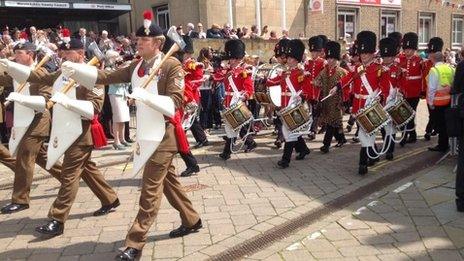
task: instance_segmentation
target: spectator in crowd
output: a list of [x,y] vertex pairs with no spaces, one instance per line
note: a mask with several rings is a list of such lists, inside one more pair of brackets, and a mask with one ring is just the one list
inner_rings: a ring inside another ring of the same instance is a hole
[[237,37],[240,39],[241,37],[242,39],[243,34],[242,30],[239,26],[236,30]]
[[269,40],[278,40],[277,33],[276,32],[272,30],[270,33]]
[[243,26],[242,29],[242,36],[239,38],[244,39],[250,39],[249,28],[245,26]]
[[105,30],[103,30],[101,34],[101,37],[98,45],[101,51],[105,53],[106,51],[114,49],[114,45],[112,40],[108,38],[108,32]]
[[50,42],[49,41],[47,34],[44,30],[38,30],[37,33],[37,43],[35,44],[40,45],[46,45]]
[[204,31],[202,23],[198,23],[197,26],[197,31],[199,40],[200,39],[205,39],[206,37],[206,33]]
[[224,38],[221,32],[220,27],[218,24],[213,24],[211,28],[207,30],[207,38],[212,38],[219,39]]
[[[186,35],[190,37],[191,38],[192,38],[192,34],[195,33],[194,28],[194,27],[193,23],[188,23],[187,26],[187,30]],[[199,37],[194,37],[197,38]]]
[[258,27],[256,25],[252,25],[251,28],[250,39],[256,39],[260,38],[259,31]]
[[127,38],[123,38],[121,42],[120,54],[122,57],[123,61],[131,61],[134,57],[135,55],[135,51],[133,47],[132,46],[131,41]]
[[223,25],[223,30],[222,28],[221,32],[223,36],[223,38],[230,39],[231,28],[230,24],[227,23]]
[[200,113],[200,124],[204,130],[212,128],[213,121],[212,116],[212,101],[213,97],[212,92],[211,79],[208,77],[213,74],[213,69],[211,61],[212,59],[212,52],[211,48],[201,48],[197,61],[203,63],[204,67],[204,74],[206,79],[200,88],[200,104],[201,108]]
[[230,34],[229,38],[232,39],[239,39],[238,35],[237,34],[237,29],[232,29],[230,33]]
[[268,37],[269,30],[268,29],[268,25],[266,25],[262,28],[261,32],[260,37],[264,39],[267,39]]
[[282,34],[281,39],[289,39],[289,31],[285,29],[283,31],[282,29]]
[[36,45],[38,44],[37,39],[37,31],[36,27],[32,26],[30,27],[29,28],[29,41],[34,44]]
[[89,59],[91,58],[92,54],[88,48],[91,42],[91,38],[90,40],[87,36],[87,30],[84,28],[80,28],[79,31],[79,38],[81,41],[84,47],[86,58]]

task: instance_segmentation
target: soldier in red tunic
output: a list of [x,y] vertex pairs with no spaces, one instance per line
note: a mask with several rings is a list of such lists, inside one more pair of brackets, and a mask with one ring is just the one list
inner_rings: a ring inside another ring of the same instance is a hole
[[[224,50],[229,61],[228,67],[226,73],[221,75],[223,77],[215,76],[216,79],[222,78],[224,84],[225,90],[224,107],[229,108],[232,104],[233,97],[238,98],[243,102],[246,102],[253,94],[253,83],[251,71],[245,69],[246,65],[242,60],[245,55],[245,44],[240,40],[233,39],[226,42]],[[233,141],[238,135],[238,133],[234,133],[226,123],[226,130],[227,136],[225,145],[223,151],[219,156],[225,160],[229,159],[231,154],[231,145]],[[250,134],[245,141],[245,152],[249,152],[258,146]],[[240,136],[245,135],[248,128],[246,126],[240,129]]]
[[[382,67],[378,60],[375,59],[376,45],[376,34],[370,31],[362,31],[357,36],[357,43],[362,65],[356,66],[355,71],[354,72],[350,72],[344,77],[340,81],[336,88],[332,89],[331,94],[335,94],[337,90],[342,91],[341,88],[349,88],[351,82],[354,95],[352,111],[353,115],[356,115],[360,109],[364,108],[367,100],[371,100],[377,95],[380,90],[380,86],[382,71]],[[375,145],[375,137],[369,137],[362,128],[359,131],[359,137],[362,147],[360,151],[359,170],[358,172],[361,176],[367,174],[368,170],[368,165],[372,167],[378,159],[369,159],[368,154],[374,154],[372,149]]]
[[[380,40],[379,45],[379,52],[382,59],[382,73],[381,86],[382,96],[384,97],[383,102],[384,106],[394,100],[396,96],[398,90],[399,82],[401,75],[401,69],[398,64],[395,60],[398,53],[398,46],[397,41],[393,38],[388,37]],[[389,147],[389,148],[386,154],[386,159],[392,161],[394,156],[395,143],[393,139],[395,136],[394,130],[395,131],[394,126],[390,125],[383,129],[382,130],[382,136]]]
[[[425,90],[422,83],[422,61],[416,52],[418,48],[418,34],[411,32],[404,35],[402,44],[404,55],[399,55],[399,63],[403,73],[400,82],[400,89],[406,100],[415,111],[416,111],[421,95],[423,95]],[[400,144],[402,147],[407,143],[415,143],[417,139],[417,134],[415,128],[415,118],[406,125],[407,132]]]
[[314,139],[317,131],[318,123],[318,118],[319,118],[321,109],[318,103],[320,99],[320,89],[314,86],[311,82],[317,77],[324,67],[327,61],[324,58],[324,52],[326,41],[325,37],[319,36],[315,36],[310,38],[308,42],[309,50],[311,54],[311,58],[304,64],[305,73],[310,83],[303,89],[302,96],[307,102],[312,111],[313,121],[311,128],[310,139]]
[[[285,108],[292,103],[297,104],[302,102],[302,98],[300,94],[304,88],[306,88],[310,83],[306,76],[305,76],[303,68],[299,66],[302,60],[305,48],[304,43],[300,39],[289,40],[286,52],[288,70],[281,79],[282,101],[281,108]],[[284,150],[282,158],[277,164],[279,168],[287,168],[289,165],[294,148],[299,154],[296,158],[296,160],[303,160],[310,152],[310,151],[301,135],[297,133],[291,133],[283,124],[283,133],[285,140]]]

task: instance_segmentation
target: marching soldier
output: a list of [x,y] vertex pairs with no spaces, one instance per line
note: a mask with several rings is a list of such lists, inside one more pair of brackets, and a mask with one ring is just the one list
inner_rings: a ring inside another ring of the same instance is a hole
[[[193,57],[194,51],[192,42],[189,37],[183,37],[187,44],[187,48],[184,48],[183,61],[183,68],[186,73],[185,78],[185,82],[186,86],[184,95],[186,99],[186,104],[193,103],[197,108],[200,103],[200,96],[199,87],[203,84],[204,80],[203,78],[204,74],[204,67],[203,63],[197,62]],[[204,146],[208,146],[209,143],[204,130],[200,124],[196,116],[190,128],[190,129],[196,141],[195,148],[199,148]]]
[[434,64],[427,77],[427,103],[431,111],[432,119],[435,128],[438,134],[438,146],[428,148],[431,151],[446,152],[449,147],[449,143],[445,119],[445,114],[447,109],[451,103],[451,97],[450,93],[454,78],[455,70],[450,64],[445,63],[443,53],[439,51],[443,45],[443,40],[437,36],[429,40],[427,52],[429,59]]
[[[399,64],[403,71],[400,83],[400,89],[409,105],[416,111],[420,98],[424,91],[422,84],[422,64],[421,59],[416,52],[418,48],[418,34],[411,32],[404,34],[402,45],[404,55],[399,56]],[[400,144],[402,147],[407,143],[415,143],[417,139],[417,134],[415,128],[415,118],[406,125],[407,132]]]
[[[342,102],[342,93],[338,93],[321,103],[321,112],[319,120],[322,125],[326,126],[326,130],[323,141],[323,145],[320,149],[322,153],[328,153],[332,139],[335,136],[338,142],[336,147],[341,147],[346,141],[343,131],[342,122],[343,115]],[[327,60],[327,64],[324,68],[313,81],[314,87],[320,89],[320,93],[322,97],[326,97],[329,93],[331,88],[337,84],[343,76],[347,75],[347,71],[340,67],[339,61],[341,57],[341,45],[337,42],[329,41],[325,49],[325,57]]]
[[[349,49],[349,53],[351,57],[351,62],[346,70],[350,73],[355,73],[356,68],[361,65],[361,63],[359,55],[356,40]],[[348,133],[352,131],[352,127],[356,122],[357,128],[357,129],[354,136],[351,140],[355,143],[359,142],[358,135],[359,130],[359,126],[356,121],[354,115],[351,111],[351,108],[350,111],[350,117],[347,123],[347,125],[346,129]],[[348,100],[349,102],[349,107],[352,107],[353,103],[354,96],[353,93],[353,83],[349,84],[349,88],[344,88],[343,90],[343,94],[344,100]]]
[[320,89],[312,85],[312,81],[317,77],[324,67],[327,61],[323,58],[324,56],[324,48],[327,40],[320,36],[315,36],[310,38],[309,39],[308,43],[310,54],[311,52],[311,58],[304,64],[305,72],[310,83],[303,90],[303,96],[307,102],[311,109],[313,118],[313,122],[311,128],[311,132],[309,136],[311,140],[315,138],[315,134],[316,134],[319,123],[318,119],[321,114],[321,109],[319,103],[320,93]]
[[[125,242],[126,249],[116,256],[116,260],[135,260],[139,255],[147,240],[147,234],[157,215],[163,194],[174,208],[179,211],[182,223],[180,227],[172,231],[168,236],[173,237],[180,237],[196,231],[203,227],[198,213],[194,209],[177,178],[172,161],[178,150],[175,129],[172,119],[175,108],[179,109],[183,106],[184,74],[181,63],[174,57],[167,58],[157,73],[157,93],[152,93],[140,87],[144,82],[150,73],[150,69],[159,64],[163,56],[161,50],[165,40],[162,30],[159,26],[152,24],[153,14],[147,10],[144,14],[144,25],[139,28],[136,33],[138,40],[137,45],[138,53],[142,59],[134,61],[128,67],[119,69],[113,72],[98,71],[97,84],[127,83],[132,82],[135,87],[131,97],[165,116],[165,134],[160,143],[145,165],[142,176],[142,188],[140,198],[140,208],[132,226],[128,232]],[[70,63],[65,65],[70,72],[74,72],[74,77],[79,78],[79,68],[74,64]]]
[[[436,133],[436,127],[433,119],[433,109],[429,106],[428,105],[429,119],[426,128],[424,136],[425,140],[430,140],[431,136]],[[434,65],[434,62],[430,59],[425,59],[422,64],[423,85],[427,90],[428,86],[428,79],[429,73],[431,69]],[[433,55],[435,53],[444,51],[443,50],[443,46],[444,44],[441,38],[437,37],[434,37],[429,40],[429,45],[430,45],[434,48],[428,48],[429,55]]]
[[[289,39],[284,38],[280,40],[275,46],[274,51],[274,55],[280,65],[285,66],[287,57],[286,56],[286,49],[288,45]],[[282,130],[282,122],[280,117],[275,117],[274,122],[275,128],[277,135],[274,145],[279,149],[284,141]],[[276,77],[272,78],[266,79],[266,86],[268,87],[278,85],[280,85],[282,80],[283,74],[285,72],[280,72]],[[282,91],[282,98],[287,94]]]
[[[382,77],[381,82],[382,96],[386,98],[383,101],[384,105],[389,104],[390,101],[395,99],[398,90],[399,82],[401,78],[401,69],[395,61],[398,54],[398,50],[397,41],[393,38],[388,37],[380,40],[379,45],[379,52],[382,59]],[[386,154],[386,159],[391,161],[394,157],[395,141],[394,143],[395,133],[386,133],[386,128],[382,128],[382,135],[389,148]],[[396,127],[392,126],[392,130]],[[385,138],[386,134],[388,136]]]
[[401,56],[402,55],[401,51],[402,45],[402,41],[403,37],[402,33],[398,32],[392,32],[388,34],[388,38],[394,39],[395,40],[395,44],[397,49],[397,57]]
[[[94,113],[98,113],[101,109],[103,104],[103,92],[91,91],[83,86],[78,86],[75,90],[75,100],[60,92],[55,93],[50,100],[61,105],[65,108],[83,117],[82,124],[82,133],[64,154],[61,176],[61,186],[56,199],[50,209],[48,216],[51,220],[47,224],[37,227],[36,231],[42,234],[55,236],[63,233],[65,221],[68,219],[69,213],[78,191],[81,176],[102,203],[102,207],[94,213],[95,216],[108,214],[112,210],[120,205],[116,194],[109,184],[104,180],[103,176],[91,159],[91,154],[93,149],[93,145],[90,120],[93,119]],[[85,57],[84,48],[81,41],[77,39],[70,39],[70,41],[64,41],[60,46],[61,55],[63,60],[83,63]],[[56,83],[64,82],[65,78],[60,71],[49,73],[43,68],[36,71],[31,71],[27,81],[33,84],[52,86]],[[58,146],[58,140],[52,140],[50,146]],[[52,126],[53,129],[58,126]]]
[[[358,112],[358,111],[366,106],[366,102],[372,100],[378,92],[380,88],[381,75],[382,71],[381,64],[375,59],[376,45],[376,34],[370,31],[363,31],[358,34],[356,39],[362,65],[356,67],[355,72],[351,72],[341,79],[341,80],[337,86],[331,90],[330,94],[335,94],[335,92],[345,88],[348,88],[352,82],[354,95],[352,112],[355,116]],[[368,137],[364,130],[360,129],[359,132],[359,137],[362,146],[360,151],[359,168],[358,174],[363,175],[368,173],[368,165],[372,167],[378,159],[369,159],[368,155],[373,154],[372,149],[375,141]]]
[[[224,50],[229,61],[227,73],[219,77],[224,82],[225,90],[224,107],[229,108],[233,103],[234,94],[237,95],[236,92],[240,93],[241,97],[237,97],[243,102],[245,102],[253,96],[253,86],[252,73],[245,67],[247,66],[242,60],[245,55],[245,44],[240,40],[233,39],[226,42]],[[229,159],[231,154],[231,145],[237,136],[232,130],[226,130],[227,136],[226,142],[223,151],[219,156],[225,160]],[[245,141],[245,152],[249,152],[258,146],[253,139],[251,135],[248,135]],[[246,135],[247,126],[241,128],[240,133],[240,137]],[[230,128],[229,127],[226,123],[226,128]]]
[[[11,203],[1,209],[2,214],[7,214],[23,210],[28,209],[30,201],[29,195],[33,177],[36,161],[39,166],[45,169],[47,160],[46,149],[44,144],[49,135],[50,127],[50,113],[45,107],[45,103],[51,96],[52,87],[41,84],[28,84],[24,87],[23,94],[16,92],[11,92],[7,100],[15,102],[28,108],[31,112],[36,114],[23,137],[14,137],[17,135],[14,130],[10,139],[21,139],[16,150],[16,161],[13,170],[15,173]],[[20,88],[18,82],[13,79],[12,76],[21,77],[21,68],[27,72],[33,65],[37,54],[35,45],[29,42],[19,43],[14,47],[15,60],[18,64],[12,62],[4,61],[6,65],[12,65],[7,71],[10,75],[4,74],[0,75],[0,85],[12,90]],[[53,177],[60,181],[61,164],[57,164],[48,171]],[[5,155],[8,162],[13,163],[14,159]],[[25,115],[15,115],[18,117],[28,117]],[[18,110],[14,113],[20,113],[24,110]],[[22,78],[20,82],[26,81]],[[23,78],[27,78],[25,73]]]
[[[282,101],[282,109],[291,104],[298,104],[302,102],[300,94],[304,88],[308,88],[309,82],[304,73],[304,69],[299,66],[303,58],[305,48],[304,44],[301,40],[295,39],[289,41],[286,49],[286,53],[288,70],[281,79]],[[301,135],[293,134],[283,124],[283,134],[285,141],[284,149],[282,159],[277,163],[278,167],[283,169],[289,167],[290,160],[294,149],[300,154],[296,156],[296,160],[303,160],[310,152],[310,151]]]
[[[184,105],[176,110],[175,121],[173,121],[173,125],[175,125],[175,130],[179,153],[186,166],[186,170],[181,173],[181,177],[187,177],[200,171],[197,160],[193,154],[192,154],[184,128],[183,124],[183,120],[186,113],[193,113],[185,111],[188,108],[193,107],[197,107],[198,101],[199,100],[197,87],[194,86],[195,82],[187,79],[189,74],[188,70],[192,70],[193,64],[184,65],[183,68],[187,73],[184,79],[185,86],[184,91]],[[184,57],[190,57],[193,52],[193,44],[189,36],[185,35],[183,37],[186,44],[185,50],[178,51],[175,55],[179,61],[184,61]],[[196,124],[196,128],[199,128],[199,133],[191,129],[194,136],[199,135],[201,140],[205,140],[206,136],[198,121],[194,115],[195,118],[192,127]],[[174,42],[165,35],[166,40],[163,47],[163,53],[167,53],[174,43]],[[202,72],[195,72],[200,74],[202,79]],[[190,60],[190,58],[186,58],[185,60]],[[200,142],[198,143],[202,144],[204,143]]]

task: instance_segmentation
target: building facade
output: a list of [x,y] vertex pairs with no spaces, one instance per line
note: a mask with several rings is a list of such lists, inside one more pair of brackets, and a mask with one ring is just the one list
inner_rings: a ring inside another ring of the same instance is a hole
[[[26,0],[0,0],[0,25],[3,27],[8,26],[10,29],[16,27],[22,29],[33,25],[39,28],[54,28],[60,25],[68,27],[73,31],[77,31],[79,27],[84,27],[89,30],[100,31],[104,29],[116,34],[122,31],[127,32],[126,22],[130,17],[129,12],[132,10],[130,0],[46,0],[42,1]],[[120,20],[124,26],[120,27]]]
[[128,30],[133,30],[142,24],[141,16],[144,9],[150,9],[154,10],[156,23],[165,28],[174,25],[185,25],[190,22],[194,24],[201,22],[206,30],[214,23],[221,25],[228,23],[235,27],[256,25],[260,28],[266,25],[280,35],[282,29],[288,29],[292,37],[300,35],[307,37],[319,34],[326,34],[332,39],[346,38],[349,43],[360,30],[372,30],[380,36],[384,36],[393,31],[407,32],[411,31],[419,33],[420,39],[420,46],[424,47],[429,38],[436,36],[443,38],[446,47],[457,48],[463,44],[464,11],[460,8],[461,1],[455,0],[448,0],[449,4],[442,6],[441,1],[429,0],[146,0],[142,1],[132,1],[132,9],[131,15],[132,26],[126,25]]

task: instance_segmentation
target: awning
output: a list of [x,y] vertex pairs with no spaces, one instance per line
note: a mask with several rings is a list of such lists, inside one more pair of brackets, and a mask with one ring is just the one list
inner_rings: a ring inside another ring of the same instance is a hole
[[28,15],[49,16],[50,14],[64,16],[70,20],[109,20],[131,11],[131,5],[129,4],[106,3],[102,2],[92,2],[78,3],[61,1],[63,2],[56,2],[48,1],[50,2],[34,1],[10,1],[6,0],[1,2],[1,9],[8,10],[8,12],[17,10],[24,14]]

